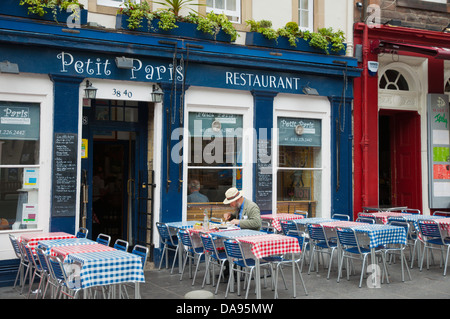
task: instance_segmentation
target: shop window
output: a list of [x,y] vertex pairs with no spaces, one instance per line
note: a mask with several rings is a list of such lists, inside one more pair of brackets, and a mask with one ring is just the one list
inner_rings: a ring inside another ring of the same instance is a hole
[[92,107],[94,108],[95,120],[100,121],[128,122],[138,123],[138,102],[134,101],[107,100],[93,100]]
[[379,83],[379,88],[381,89],[392,90],[398,90],[407,91],[409,90],[409,86],[407,81],[403,75],[399,72],[395,70],[391,69],[388,69],[381,77]]
[[40,142],[39,138],[40,120],[40,111],[39,104],[29,103],[0,102],[0,230],[33,228],[37,227],[38,213],[37,207],[38,201],[39,173],[39,150]]
[[450,78],[446,81],[444,91],[446,93],[450,93]]
[[241,23],[241,5],[240,0],[207,0],[206,3],[207,8],[206,9],[207,12],[213,11],[214,13],[219,14],[224,13],[228,17],[231,22],[237,23]]
[[[102,6],[114,7],[118,8],[126,1],[122,0],[97,0],[97,5]],[[135,0],[132,2],[139,3],[140,3],[140,0]]]
[[299,23],[298,24],[301,30],[308,30],[312,31],[313,29],[313,5],[314,1],[312,0],[298,0],[298,19]]
[[188,178],[187,183],[188,187],[187,194],[187,220],[200,220],[205,209],[210,214],[220,218],[225,210],[230,208],[223,204],[224,195],[226,190],[232,186],[242,190],[242,181],[243,167],[242,160],[243,140],[242,136],[243,126],[243,116],[238,114],[228,114],[197,112],[189,112],[189,118],[188,129],[189,129],[187,171]]
[[318,119],[294,118],[280,117],[277,119],[278,125],[278,150],[277,173],[277,211],[280,213],[291,213],[297,210],[308,211],[310,217],[320,216],[321,214],[317,205],[321,196],[322,174],[321,122],[322,121]]

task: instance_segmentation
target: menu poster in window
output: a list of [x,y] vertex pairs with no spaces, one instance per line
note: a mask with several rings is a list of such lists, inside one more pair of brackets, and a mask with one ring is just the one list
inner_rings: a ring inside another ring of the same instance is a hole
[[450,129],[448,121],[449,119],[449,100],[447,95],[443,94],[428,94],[428,149],[429,193],[430,208],[435,209],[450,208]]
[[52,216],[75,216],[77,187],[77,161],[78,139],[77,134],[65,133],[55,133],[54,137],[53,156],[53,161],[52,202]]
[[26,103],[8,102],[0,101],[0,139],[30,140],[39,140],[39,131],[40,113],[39,104],[35,103]]
[[263,139],[259,139],[257,145],[257,157],[256,170],[255,193],[255,201],[258,205],[261,211],[272,211],[272,172],[271,149],[271,140]]

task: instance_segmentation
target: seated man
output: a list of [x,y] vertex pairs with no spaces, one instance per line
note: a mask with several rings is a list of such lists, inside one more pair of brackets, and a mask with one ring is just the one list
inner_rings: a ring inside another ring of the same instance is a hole
[[260,210],[257,204],[248,199],[243,197],[242,192],[235,188],[230,188],[225,192],[226,199],[222,202],[225,204],[229,204],[231,207],[236,209],[236,213],[224,213],[224,220],[238,226],[242,229],[260,230],[261,224]]
[[188,195],[187,200],[188,203],[196,203],[209,202],[209,200],[207,196],[202,194],[199,192],[201,187],[200,182],[197,180],[193,180],[188,184],[190,194]]

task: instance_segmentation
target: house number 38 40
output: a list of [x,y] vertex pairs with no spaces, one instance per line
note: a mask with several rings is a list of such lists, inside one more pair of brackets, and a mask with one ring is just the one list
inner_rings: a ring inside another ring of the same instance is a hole
[[128,98],[132,98],[133,94],[130,90],[123,90],[125,91],[118,90],[114,88],[113,89],[113,96],[120,97]]

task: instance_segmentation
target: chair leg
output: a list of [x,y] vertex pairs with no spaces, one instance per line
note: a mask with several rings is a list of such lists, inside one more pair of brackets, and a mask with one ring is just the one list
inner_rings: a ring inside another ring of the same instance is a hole
[[179,251],[179,247],[178,245],[175,251],[174,258],[172,263],[171,274],[173,274],[173,271],[176,260],[178,256]]
[[447,247],[447,252],[445,262],[444,271],[443,276],[446,276],[446,274],[448,262],[449,253],[450,245],[448,246]]
[[[164,258],[164,254],[166,253],[166,245],[164,245],[163,251],[161,255],[159,266],[158,270],[161,270],[162,262]],[[167,264],[166,262],[166,266],[167,268]]]
[[216,287],[215,293],[217,296],[218,289],[220,282],[221,278],[223,275],[223,269],[225,265],[225,261],[222,261],[221,264],[221,266],[218,279]]

